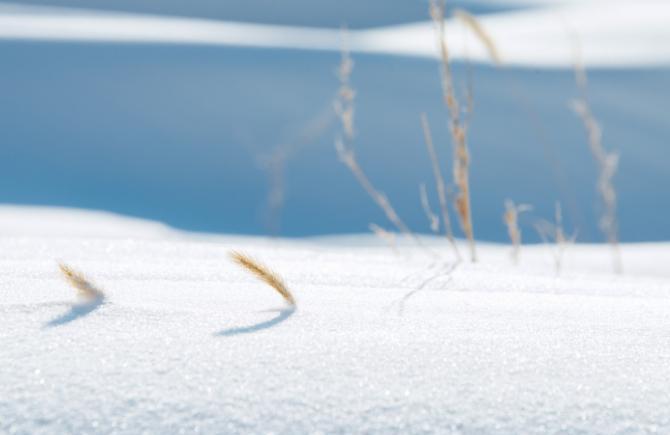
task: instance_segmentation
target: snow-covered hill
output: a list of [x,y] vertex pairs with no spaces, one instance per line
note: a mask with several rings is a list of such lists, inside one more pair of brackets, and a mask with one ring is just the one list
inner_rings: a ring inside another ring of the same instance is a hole
[[[0,105],[0,203],[53,205],[106,210],[161,221],[186,230],[229,233],[264,234],[276,229],[288,236],[364,232],[371,221],[384,226],[385,219],[338,160],[333,145],[335,135],[332,108],[340,46],[339,24],[319,29],[315,1],[112,1],[36,0],[0,4],[0,92],[7,103]],[[618,195],[621,240],[628,241],[670,240],[669,213],[668,105],[669,71],[667,1],[496,0],[447,2],[451,6],[487,12],[480,20],[499,43],[504,65],[498,69],[478,62],[472,66],[475,105],[470,132],[471,172],[475,233],[482,240],[505,241],[501,217],[505,198],[534,205],[534,219],[551,217],[556,199],[562,202],[568,231],[578,231],[580,241],[600,241],[595,168],[581,123],[567,105],[577,94],[572,67],[571,38],[579,35],[589,73],[589,95],[595,116],[603,127],[605,147],[622,155],[614,181]],[[349,33],[355,64],[352,81],[356,91],[356,151],[361,164],[375,184],[388,195],[407,224],[418,232],[429,230],[419,202],[418,184],[431,182],[431,170],[422,137],[418,114],[427,112],[439,152],[445,159],[451,153],[439,80],[432,35],[424,0],[396,2],[327,2],[358,18],[368,8],[382,20],[363,22]],[[477,41],[455,21],[447,23],[452,54],[483,60]],[[284,208],[279,220],[267,205],[270,190],[283,182]],[[267,169],[268,156],[290,149],[276,174]],[[454,73],[460,90],[470,70],[461,62],[455,62]],[[257,22],[235,22],[260,10]],[[526,231],[527,240],[538,239],[532,230]],[[420,15],[406,14],[406,8],[416,9]]]
[[[664,433],[670,431],[670,315],[670,273],[666,266],[670,244],[622,245],[626,275],[610,275],[607,247],[575,245],[568,250],[563,274],[555,276],[548,246],[523,247],[521,267],[510,267],[505,245],[480,245],[481,263],[463,264],[448,274],[420,249],[401,246],[399,255],[368,236],[291,240],[248,237],[191,235],[150,222],[76,210],[2,207],[0,215],[0,433],[462,433]],[[298,301],[296,311],[286,309],[278,296],[231,263],[227,256],[230,249],[245,250],[283,275]],[[73,307],[75,293],[58,274],[56,259],[67,263],[99,285],[106,294],[105,302]],[[425,239],[431,250],[449,254],[441,240]]]
[[[594,67],[632,67],[669,66],[670,50],[664,43],[670,35],[667,24],[670,13],[670,6],[666,2],[614,0],[607,3],[596,1],[569,2],[565,1],[549,2],[550,6],[516,9],[484,15],[480,22],[493,39],[505,64],[529,67],[571,67],[575,61],[573,40],[578,40],[582,51],[581,62]],[[184,44],[189,45],[253,47],[339,51],[342,45],[339,29],[235,21],[231,16],[223,20],[150,14],[0,3],[0,39],[83,42],[87,43]],[[415,9],[422,11],[420,22],[372,29],[351,30],[348,40],[351,50],[404,56],[437,57],[432,24],[427,20],[425,7],[419,8],[418,2]],[[452,18],[448,21],[446,37],[450,46],[450,56],[457,59],[467,58],[480,62],[490,61],[486,50],[472,38],[459,20]],[[512,0],[507,6],[515,5]]]

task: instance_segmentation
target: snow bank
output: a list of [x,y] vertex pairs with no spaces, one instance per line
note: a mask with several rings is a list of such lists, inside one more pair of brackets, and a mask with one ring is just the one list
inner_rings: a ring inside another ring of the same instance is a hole
[[[606,3],[597,2],[576,2],[544,8],[524,9],[519,11],[490,14],[481,17],[480,22],[495,42],[504,63],[515,65],[555,67],[573,66],[575,60],[574,41],[578,41],[582,59],[588,66],[612,67],[666,65],[670,64],[670,47],[665,43],[670,37],[670,28],[667,24],[670,17],[670,3],[651,1],[636,2],[626,1],[610,1]],[[431,23],[418,23],[375,30],[361,31],[357,46],[358,50],[415,56],[435,56],[434,32]],[[450,54],[457,58],[469,57],[475,61],[489,61],[485,48],[465,28],[462,22],[453,19],[448,22],[446,38],[449,42]]]
[[[622,246],[628,274],[618,278],[606,272],[607,247],[577,246],[568,251],[565,274],[555,277],[546,246],[525,247],[521,269],[508,266],[505,246],[481,245],[481,265],[463,265],[450,274],[441,273],[422,252],[404,246],[399,256],[369,237],[288,240],[219,236],[194,236],[119,217],[75,211],[3,207],[0,211],[0,227],[22,229],[16,236],[3,231],[0,243],[0,427],[1,433],[243,433],[567,433],[664,432],[670,431],[670,357],[668,335],[670,328],[670,274],[665,266],[669,244]],[[248,251],[283,275],[299,301],[297,312],[285,311],[279,297],[229,262],[226,254],[231,248]],[[106,303],[73,310],[74,293],[57,273],[56,257],[85,273],[107,293]],[[431,250],[447,251],[441,240],[431,240]],[[103,237],[93,238],[96,229],[115,228]]]
[[0,8],[0,39],[126,43],[180,44],[212,45],[323,50],[339,49],[339,30],[306,28],[261,24],[221,21],[193,18],[167,17],[156,15],[96,11],[92,10],[49,7],[9,5]]
[[80,238],[93,237],[99,239],[109,237],[115,238],[122,237],[148,238],[165,237],[173,232],[168,227],[160,223],[126,217],[100,211],[84,210],[75,210],[67,208],[54,207],[24,206],[19,207],[15,206],[0,205],[0,237],[75,237]]
[[[569,67],[575,62],[570,38],[579,37],[584,63],[589,66],[619,67],[664,66],[670,64],[670,47],[665,43],[670,37],[670,3],[650,0],[634,2],[625,0],[601,1],[523,1],[502,3],[523,6],[536,6],[511,12],[505,11],[486,15],[480,20],[496,42],[505,63],[522,66]],[[246,23],[126,13],[104,12],[76,9],[6,5],[0,8],[0,39],[126,43],[185,44],[323,50],[340,50],[339,30]],[[427,22],[376,29],[351,31],[351,50],[406,56],[434,57],[436,53],[432,25]],[[460,22],[449,20],[447,34],[452,55],[456,58],[467,57],[476,61],[487,62],[488,58],[482,47],[469,35]]]

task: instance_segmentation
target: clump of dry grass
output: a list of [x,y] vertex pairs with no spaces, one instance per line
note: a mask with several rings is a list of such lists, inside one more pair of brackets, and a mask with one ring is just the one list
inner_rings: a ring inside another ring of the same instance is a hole
[[536,230],[545,243],[553,245],[552,256],[553,254],[556,274],[560,273],[562,269],[562,264],[563,256],[569,245],[573,244],[576,239],[576,233],[569,238],[567,238],[563,229],[561,204],[557,201],[555,204],[555,210],[554,223],[544,220],[538,221],[535,225]]
[[[431,162],[441,213],[445,230],[445,234],[451,245],[458,260],[462,259],[460,253],[454,239],[447,203],[446,187],[432,138],[432,136],[427,117],[424,112],[421,116],[422,127],[424,134],[424,139]],[[425,195],[425,186],[423,192]],[[427,204],[427,194],[426,197]]]
[[512,200],[505,200],[505,212],[503,215],[503,220],[506,226],[512,245],[511,257],[514,264],[518,264],[522,238],[522,233],[518,223],[518,215],[533,208],[529,205],[525,204],[516,205]]
[[69,284],[77,291],[77,295],[83,299],[90,301],[101,300],[105,298],[104,293],[94,285],[82,274],[76,271],[69,266],[63,263],[59,263],[59,269]]
[[288,305],[294,307],[296,303],[295,299],[281,278],[271,270],[265,266],[259,263],[244,253],[234,251],[230,253],[231,259],[240,266],[254,275],[259,279],[269,285],[279,293]]
[[458,191],[455,197],[455,206],[459,219],[461,227],[468,240],[470,249],[470,257],[473,262],[477,260],[472,220],[469,178],[469,166],[470,162],[467,141],[467,118],[463,116],[463,108],[460,104],[454,88],[453,77],[451,71],[449,53],[445,35],[445,23],[444,19],[445,9],[445,1],[435,0],[430,0],[430,13],[436,32],[441,62],[441,78],[443,97],[449,113],[449,127],[454,145],[453,181]]
[[382,192],[376,189],[358,163],[353,149],[354,129],[354,106],[355,92],[351,86],[350,79],[354,63],[345,45],[342,50],[342,56],[338,74],[340,85],[338,96],[334,105],[336,113],[340,120],[342,128],[342,135],[336,139],[335,146],[339,158],[350,170],[358,182],[378,207],[382,210],[389,221],[395,226],[397,230],[409,236],[421,246],[421,243],[399,216],[386,195]]

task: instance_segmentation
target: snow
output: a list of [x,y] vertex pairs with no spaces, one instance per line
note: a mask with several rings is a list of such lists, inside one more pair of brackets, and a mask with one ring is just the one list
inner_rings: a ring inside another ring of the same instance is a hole
[[326,29],[295,28],[288,26],[279,26],[249,23],[230,22],[191,18],[164,17],[157,15],[91,11],[87,10],[50,7],[26,7],[13,5],[0,9],[0,38],[6,39],[132,43],[227,45],[250,47],[319,49],[333,49],[337,43],[339,31]]
[[[667,23],[670,16],[670,4],[666,2],[646,1],[637,2],[616,0],[607,2],[606,6],[600,2],[575,2],[547,7],[484,15],[479,20],[495,43],[505,64],[529,66],[564,67],[573,65],[575,61],[574,44],[578,41],[581,57],[586,65],[599,67],[650,66],[668,65],[670,61],[670,48],[664,43],[670,35]],[[420,56],[435,56],[434,30],[430,23],[417,23],[361,32],[359,46],[360,50]],[[452,19],[446,25],[451,56],[486,62],[489,58],[484,46],[474,39],[459,21]]]
[[[574,62],[572,39],[579,38],[584,63],[588,66],[615,67],[667,66],[670,62],[670,48],[665,42],[670,36],[670,27],[666,25],[670,14],[670,3],[648,0],[634,2],[625,0],[600,1],[552,1],[512,1],[503,3],[524,9],[487,14],[481,18],[482,25],[493,37],[506,64],[537,67],[571,67]],[[213,45],[337,51],[341,50],[340,29],[332,29],[249,23],[131,13],[97,11],[82,9],[5,4],[0,9],[0,39],[89,42]],[[436,51],[432,25],[427,22],[350,31],[351,50],[404,56],[435,57]],[[489,62],[487,54],[457,20],[448,21],[447,35],[453,58],[467,58],[481,62]]]
[[[419,249],[401,245],[398,255],[370,236],[327,237],[297,240],[184,233],[153,223],[91,211],[4,206],[0,214],[0,433],[448,433],[667,433],[670,429],[670,272],[667,268],[669,243],[622,245],[626,275],[616,277],[609,272],[609,248],[595,245],[569,247],[562,275],[555,276],[548,246],[523,246],[521,267],[509,266],[507,246],[480,244],[480,264],[462,264],[450,274],[442,274],[429,255]],[[283,275],[298,300],[296,311],[286,310],[278,296],[231,263],[226,256],[231,248],[248,252]],[[83,273],[103,289],[107,297],[103,304],[80,306],[57,270],[57,258]],[[442,240],[425,238],[432,252],[449,252]],[[417,287],[436,274],[420,291]]]

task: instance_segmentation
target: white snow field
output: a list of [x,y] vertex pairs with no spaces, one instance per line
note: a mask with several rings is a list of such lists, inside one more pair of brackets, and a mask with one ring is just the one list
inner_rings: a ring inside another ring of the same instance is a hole
[[[563,274],[555,276],[548,246],[523,247],[521,268],[510,267],[505,246],[480,244],[481,263],[460,265],[450,274],[438,272],[423,251],[402,245],[399,256],[368,235],[295,240],[252,237],[196,235],[174,231],[160,224],[101,213],[75,210],[0,206],[0,433],[404,433],[517,433],[670,433],[670,243],[623,245],[626,275],[616,277],[609,272],[609,250],[603,246],[573,246],[567,251]],[[228,260],[232,248],[249,253],[282,275],[297,298],[297,311],[288,310],[274,292]],[[56,268],[60,259],[93,280],[106,293],[106,300],[82,305]],[[449,252],[442,240],[425,239],[433,251]]]
[[[591,67],[657,67],[670,65],[670,47],[666,42],[670,36],[670,2],[655,0],[539,0],[505,1],[496,3],[525,8],[482,15],[481,23],[494,40],[504,64],[531,67],[572,67],[575,61],[573,50],[574,41],[578,39],[583,63]],[[205,45],[341,51],[341,29],[288,26],[120,12],[98,11],[84,9],[22,5],[18,3],[0,3],[0,39],[50,41]],[[437,55],[432,23],[424,22],[350,31],[348,45],[354,51],[406,56],[433,57]],[[488,63],[489,57],[484,48],[475,41],[461,22],[452,18],[446,24],[451,56]]]

